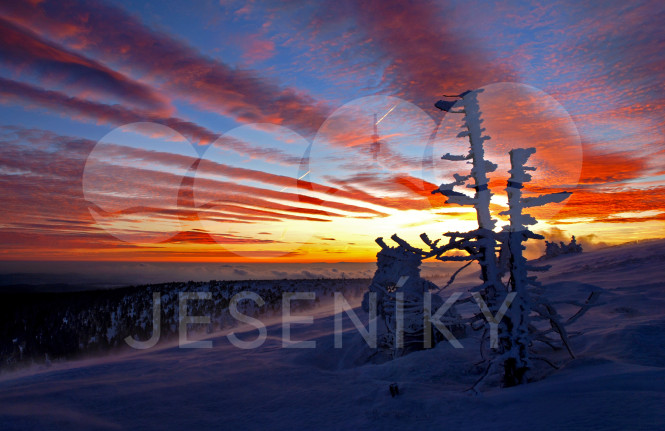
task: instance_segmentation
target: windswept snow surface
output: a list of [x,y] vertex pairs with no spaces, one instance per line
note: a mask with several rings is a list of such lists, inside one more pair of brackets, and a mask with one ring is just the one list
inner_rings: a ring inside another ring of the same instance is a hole
[[[333,347],[334,311],[330,304],[303,313],[316,316],[312,325],[292,325],[293,340],[314,340],[318,345],[313,349],[282,348],[281,322],[269,321],[268,338],[259,349],[243,350],[232,345],[222,333],[214,335],[212,349],[180,349],[175,345],[97,359],[59,363],[46,368],[19,371],[0,376],[0,430],[49,429],[171,429],[288,430],[299,429],[400,430],[409,429],[486,430],[665,430],[665,241],[660,240],[561,257],[548,261],[554,266],[550,272],[540,276],[553,300],[584,299],[593,291],[603,289],[599,304],[571,326],[576,360],[567,359],[564,353],[542,349],[543,354],[563,365],[560,370],[549,370],[546,365],[533,371],[538,381],[508,389],[486,386],[479,394],[466,391],[479,375],[477,346],[473,338],[461,339],[464,349],[455,349],[447,343],[385,363],[357,365],[370,353],[347,316],[343,320],[345,332],[341,350]],[[388,391],[390,383],[398,383],[401,395],[393,398]],[[258,335],[251,327],[241,338],[252,340]],[[357,299],[354,310],[361,315]],[[561,314],[575,311],[561,308]]]

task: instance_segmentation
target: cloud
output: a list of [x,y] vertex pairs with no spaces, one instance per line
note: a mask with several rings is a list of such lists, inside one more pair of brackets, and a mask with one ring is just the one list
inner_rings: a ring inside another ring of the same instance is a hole
[[[313,135],[328,115],[330,102],[303,89],[345,100],[371,91],[400,95],[439,115],[431,105],[438,95],[505,80],[527,81],[555,95],[571,113],[583,135],[584,151],[580,185],[556,214],[534,212],[561,223],[634,223],[663,220],[662,214],[647,213],[665,207],[662,174],[665,100],[662,25],[665,6],[658,2],[628,3],[561,2],[540,5],[530,2],[478,7],[480,3],[400,2],[395,0],[358,2],[316,3],[304,7],[298,2],[257,2],[235,14],[233,19],[250,19],[247,10],[268,12],[264,28],[241,47],[246,63],[270,60],[270,70],[246,70],[211,57],[179,38],[153,29],[119,7],[107,3],[75,1],[3,2],[0,6],[0,53],[5,61],[2,72],[17,79],[0,78],[0,100],[29,108],[37,107],[78,120],[117,125],[150,120],[173,128],[198,145],[216,141],[218,133],[172,112],[171,102],[224,114],[241,121],[282,123]],[[148,209],[164,219],[192,222],[160,249],[142,249],[140,256],[196,258],[204,253],[186,246],[214,245],[210,236],[196,230],[197,215],[225,223],[261,224],[289,220],[326,220],[336,217],[379,218],[399,210],[441,208],[448,210],[443,197],[429,193],[437,186],[433,178],[417,179],[420,158],[399,153],[387,144],[381,156],[389,174],[375,175],[350,156],[339,163],[347,171],[310,181],[230,163],[200,163],[200,173],[220,176],[194,183],[191,176],[182,181],[177,208],[165,208],[159,200],[127,209],[118,216]],[[2,233],[14,249],[29,250],[31,233],[41,251],[51,244],[84,250],[87,237],[109,256],[123,256],[107,250],[115,241],[94,225],[82,200],[80,178],[86,156],[95,143],[79,138],[60,137],[48,132],[16,128],[6,131],[0,152],[0,178],[7,225]],[[498,103],[488,108],[522,120],[521,140],[543,144],[537,155],[544,160],[536,174],[551,180],[532,183],[526,191],[549,192],[575,183],[557,172],[557,166],[571,166],[556,134],[557,121],[529,122],[522,116],[534,106],[510,97],[511,104]],[[120,146],[113,151],[158,165],[159,175],[150,175],[138,168],[121,172],[128,182],[149,183],[149,191],[160,192],[169,186],[171,168],[192,166],[195,160],[160,151],[130,151]],[[300,164],[299,158],[282,150],[226,138],[219,143],[237,153],[291,167]],[[357,148],[365,157],[370,139],[371,114],[331,133],[340,146]],[[195,186],[209,204],[195,209],[193,191]],[[490,185],[502,191],[506,180],[497,176],[490,178]],[[297,53],[286,65],[279,65],[282,52]],[[280,76],[296,85],[290,88],[267,76]],[[490,145],[498,149],[504,128],[499,130]],[[217,237],[230,244],[244,239],[228,235]],[[383,134],[386,143],[399,133]],[[512,142],[515,135],[504,135],[504,141]]]
[[275,43],[272,41],[267,39],[263,39],[256,35],[252,35],[243,39],[243,59],[250,64],[257,63],[271,58],[275,53]]
[[108,105],[92,101],[69,96],[60,92],[48,90],[24,83],[0,77],[0,101],[18,103],[29,102],[28,107],[32,103],[61,114],[67,113],[75,118],[82,118],[95,121],[102,124],[121,125],[142,121],[159,123],[172,128],[181,133],[195,143],[205,145],[217,139],[218,135],[194,123],[173,117],[156,116],[150,113],[132,110],[119,105]]
[[93,1],[73,1],[64,3],[57,1],[44,1],[36,3],[3,3],[0,7],[6,18],[82,51],[87,52],[107,63],[118,64],[133,74],[139,74],[160,83],[162,90],[205,109],[232,117],[242,122],[265,122],[289,125],[306,134],[316,132],[329,109],[303,91],[284,87],[249,70],[237,69],[204,55],[195,48],[166,34],[154,31],[120,8],[109,4]]
[[472,24],[462,19],[456,7],[433,1],[404,2],[397,0],[371,0],[362,2],[344,1],[320,3],[303,11],[298,2],[266,2],[271,8],[281,12],[280,19],[302,22],[308,32],[293,37],[302,39],[301,43],[310,46],[311,55],[324,55],[329,62],[339,63],[339,70],[333,69],[331,73],[346,73],[349,69],[353,71],[356,87],[367,79],[367,73],[378,74],[381,82],[375,86],[384,88],[434,113],[432,99],[445,92],[459,92],[480,87],[491,82],[516,80],[517,75],[511,66],[492,57],[466,28]]
[[[553,219],[554,222],[561,222],[570,219],[590,218],[605,222],[610,215],[631,212],[640,212],[661,209],[665,210],[665,186],[651,186],[643,189],[630,189],[626,188],[598,190],[581,188],[574,191],[571,197],[569,197],[560,211]],[[531,211],[537,215],[536,211]]]
[[638,155],[633,151],[628,150],[609,153],[600,151],[592,147],[587,147],[584,153],[583,159],[582,172],[580,179],[580,184],[586,185],[595,184],[603,185],[609,183],[614,183],[633,179],[640,178],[648,165],[648,160],[649,156]]
[[479,87],[491,82],[508,81],[516,75],[508,65],[488,61],[488,54],[476,41],[459,31],[462,26],[456,20],[456,12],[454,8],[435,1],[422,1],[408,4],[398,0],[374,0],[358,3],[357,18],[360,29],[373,39],[373,46],[379,49],[390,62],[385,73],[392,82],[390,86],[398,92],[429,108],[433,98],[445,92],[462,91]]
[[[260,244],[274,241],[257,238],[243,238],[229,234],[215,234],[214,242],[208,233],[186,227],[196,225],[199,216],[227,224],[293,220],[326,222],[333,215],[344,217],[339,211],[367,214],[381,214],[361,206],[315,198],[300,194],[240,185],[235,182],[226,183],[213,181],[206,183],[213,191],[223,190],[223,195],[215,194],[219,201],[196,209],[192,199],[181,198],[175,208],[159,197],[178,185],[173,171],[186,169],[194,165],[194,158],[162,151],[148,150],[104,143],[107,154],[114,162],[113,177],[108,177],[108,185],[115,187],[119,182],[126,183],[124,189],[140,191],[150,200],[129,195],[125,198],[117,195],[114,199],[130,200],[119,206],[110,205],[111,212],[83,199],[81,181],[84,163],[95,145],[92,141],[61,136],[45,131],[10,126],[0,129],[0,184],[6,192],[3,196],[4,218],[4,238],[14,247],[29,247],[29,236],[24,232],[33,232],[36,248],[43,248],[58,245],[62,253],[76,249],[85,249],[85,238],[94,239],[96,249],[111,248],[119,242],[106,233],[91,218],[88,209],[93,209],[101,222],[106,224],[126,220],[134,224],[130,235],[139,238],[146,235],[136,223],[135,215],[163,224],[168,222],[171,228],[177,229],[181,222],[188,220],[180,232],[176,230],[173,238],[162,244]],[[104,170],[104,159],[95,165],[101,175]],[[148,161],[152,169],[147,170],[136,167]],[[243,172],[242,177],[252,178],[251,173],[240,169],[232,172]],[[263,173],[263,178],[272,179],[271,174]],[[183,181],[183,188],[194,186],[190,180],[188,187]],[[279,200],[264,199],[262,196]]]
[[24,79],[28,76],[34,76],[50,86],[58,86],[77,93],[98,98],[109,98],[131,103],[156,115],[168,115],[172,110],[166,98],[150,87],[132,80],[126,76],[90,59],[45,40],[28,30],[15,25],[0,17],[0,52],[6,65],[11,65],[17,74],[21,75]]

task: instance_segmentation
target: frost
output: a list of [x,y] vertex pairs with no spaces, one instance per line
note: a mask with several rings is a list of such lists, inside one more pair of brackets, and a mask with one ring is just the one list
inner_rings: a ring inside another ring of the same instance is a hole
[[540,258],[544,259],[548,259],[556,257],[561,255],[582,253],[583,249],[581,245],[577,243],[575,236],[572,236],[571,242],[567,245],[562,242],[558,244],[554,242],[545,241],[546,248],[545,249],[545,254]]
[[[369,294],[375,292],[377,303],[377,314],[380,320],[377,330],[378,334],[377,346],[383,357],[392,358],[425,348],[423,342],[425,331],[423,316],[425,309],[425,294],[437,289],[437,285],[420,277],[420,267],[423,257],[422,250],[406,246],[404,241],[394,235],[393,239],[398,243],[397,247],[388,247],[380,237],[377,241],[382,250],[377,254],[377,269],[367,292],[364,296],[362,306],[365,311],[369,311]],[[439,296],[432,296],[430,307],[434,309],[439,308],[444,302]],[[454,334],[458,336],[463,335],[464,329],[461,324],[453,328]],[[454,309],[449,310],[449,315],[458,317]],[[436,343],[437,339],[431,340]]]
[[[457,273],[474,261],[480,265],[482,284],[473,289],[473,294],[482,311],[472,318],[465,320],[458,317],[452,323],[462,325],[471,322],[474,329],[485,329],[480,348],[486,370],[473,387],[481,385],[487,377],[500,372],[504,387],[527,383],[533,360],[542,360],[554,366],[551,360],[532,354],[534,343],[541,342],[553,347],[560,343],[574,357],[565,326],[578,318],[592,306],[596,298],[592,294],[572,318],[564,322],[552,304],[546,298],[536,277],[528,275],[530,271],[545,271],[549,268],[529,266],[523,255],[525,241],[544,238],[528,229],[538,221],[524,210],[565,200],[572,193],[564,192],[535,196],[524,196],[522,187],[532,179],[529,173],[537,168],[525,165],[536,150],[532,148],[510,150],[511,163],[510,176],[505,189],[508,197],[508,209],[500,214],[509,216],[509,225],[499,232],[495,232],[496,222],[490,211],[491,192],[487,175],[497,169],[497,165],[485,159],[483,143],[491,138],[485,135],[477,96],[482,90],[464,92],[456,97],[457,102],[443,101],[437,102],[437,107],[450,113],[463,113],[465,130],[457,136],[469,139],[469,155],[445,155],[441,158],[448,161],[469,161],[472,167],[468,175],[454,174],[454,182],[441,184],[433,193],[439,193],[447,197],[447,203],[475,207],[479,229],[469,232],[449,232],[442,235],[448,241],[441,243],[442,237],[433,241],[424,232],[420,238],[430,250],[422,250],[393,235],[397,247],[388,247],[381,238],[376,239],[382,249],[377,256],[377,270],[369,290],[379,295],[380,314],[384,319],[383,333],[388,346],[400,346],[394,321],[399,295],[414,294],[404,304],[405,327],[417,320],[416,314],[425,310],[416,296],[435,289],[420,278],[419,267],[423,259],[432,258],[444,261],[467,261],[440,290],[452,284]],[[499,322],[489,318],[483,325],[472,324],[483,321],[482,315],[496,316],[505,313],[505,317]],[[491,351],[485,354],[483,348],[492,333],[499,339],[492,339]],[[455,190],[456,186],[475,190],[473,197]],[[574,240],[564,249],[574,251],[581,250]],[[458,111],[451,111],[460,101],[463,109]],[[424,328],[414,324],[416,334]],[[538,325],[535,321],[546,322],[549,326]],[[508,282],[503,281],[504,276],[508,276]]]

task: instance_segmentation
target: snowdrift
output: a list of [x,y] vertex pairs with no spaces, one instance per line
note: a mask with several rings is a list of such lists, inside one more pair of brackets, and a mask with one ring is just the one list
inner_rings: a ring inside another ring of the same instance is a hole
[[[555,371],[544,365],[538,381],[509,389],[488,388],[476,395],[466,390],[480,373],[473,361],[479,352],[471,340],[462,340],[465,349],[454,349],[448,342],[380,364],[367,363],[356,329],[345,315],[343,348],[333,348],[334,313],[330,304],[298,313],[314,316],[314,324],[293,324],[291,338],[316,341],[316,349],[283,348],[280,322],[270,324],[266,342],[258,349],[244,351],[230,344],[223,333],[210,334],[212,349],[182,349],[167,343],[152,349],[101,358],[57,363],[3,374],[0,378],[0,426],[3,430],[48,429],[271,429],[312,429],[401,430],[405,429],[590,430],[665,429],[665,353],[662,330],[665,326],[665,241],[659,240],[550,259],[552,271],[540,277],[555,300],[579,299],[592,291],[602,289],[601,303],[573,325],[572,343],[577,359],[570,360],[561,352],[548,352],[562,367]],[[389,384],[398,384],[401,395],[391,398]],[[249,330],[240,337],[256,338],[256,330]],[[365,321],[357,299],[355,310]]]

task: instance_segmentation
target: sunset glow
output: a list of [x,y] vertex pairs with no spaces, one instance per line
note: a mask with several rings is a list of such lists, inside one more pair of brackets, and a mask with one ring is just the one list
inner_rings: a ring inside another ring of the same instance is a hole
[[459,114],[441,112],[432,106],[442,95],[483,88],[479,99],[487,135],[486,156],[500,167],[490,178],[495,215],[506,207],[507,152],[514,147],[536,147],[531,163],[538,169],[525,193],[574,192],[566,201],[531,211],[540,221],[532,230],[546,234],[575,235],[588,243],[615,244],[665,236],[665,47],[662,32],[663,2],[618,2],[600,7],[591,2],[520,2],[481,7],[473,2],[424,2],[376,1],[302,5],[292,2],[205,2],[192,6],[182,2],[3,2],[0,9],[0,169],[2,197],[0,227],[0,260],[267,262],[373,262],[378,249],[374,239],[397,233],[415,245],[423,231],[434,238],[448,231],[467,231],[477,227],[474,210],[450,204],[430,192],[467,168],[464,163],[441,160],[443,153],[466,154],[468,143],[461,133]]

